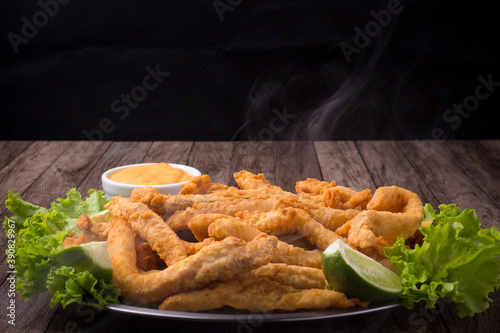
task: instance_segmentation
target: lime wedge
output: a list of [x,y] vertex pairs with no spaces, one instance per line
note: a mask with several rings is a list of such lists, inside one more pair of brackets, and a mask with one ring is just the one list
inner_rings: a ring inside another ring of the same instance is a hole
[[100,242],[92,242],[68,248],[60,251],[54,255],[54,259],[59,266],[70,266],[74,268],[76,272],[90,271],[97,280],[101,279],[106,282],[110,282],[113,274],[112,264],[107,251],[107,244],[105,240]]
[[399,276],[390,270],[381,265],[369,257],[353,249],[340,240],[337,240],[328,247],[322,254],[322,267],[325,277],[331,288],[337,291],[342,292],[349,298],[357,298],[361,300],[373,303],[386,301],[397,298],[402,289],[402,285]]

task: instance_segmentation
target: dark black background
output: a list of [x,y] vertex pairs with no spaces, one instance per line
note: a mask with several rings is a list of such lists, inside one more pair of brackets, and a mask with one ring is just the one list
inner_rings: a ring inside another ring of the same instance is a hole
[[[499,2],[449,1],[401,1],[402,12],[391,16],[391,22],[348,62],[339,46],[342,42],[354,45],[355,28],[365,29],[366,24],[375,19],[369,11],[379,12],[387,8],[389,1],[252,1],[248,0],[196,1],[114,1],[73,0],[58,6],[57,12],[38,28],[38,32],[15,50],[9,38],[9,33],[21,36],[25,17],[31,24],[43,7],[37,1],[1,0],[1,73],[0,80],[2,116],[1,139],[80,139],[129,140],[362,139],[435,139],[441,129],[448,138],[463,139],[500,138],[496,120],[500,91],[500,86],[469,115],[458,116],[445,111],[475,94],[479,76],[500,82],[498,69],[499,47]],[[112,103],[142,84],[148,66],[170,74],[127,113],[113,111]],[[214,6],[221,3],[231,6],[221,14]],[[103,120],[109,130],[96,132]],[[284,121],[276,117],[280,114],[288,114]],[[41,0],[50,4],[56,0]]]

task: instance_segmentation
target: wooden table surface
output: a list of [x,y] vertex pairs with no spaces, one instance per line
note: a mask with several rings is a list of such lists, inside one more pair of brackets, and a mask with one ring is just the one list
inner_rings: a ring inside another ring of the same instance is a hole
[[[93,188],[102,189],[100,175],[109,168],[132,163],[164,161],[191,165],[210,175],[213,181],[236,186],[231,174],[242,169],[264,174],[270,182],[293,192],[296,181],[310,177],[330,181],[359,190],[369,188],[373,190],[382,185],[396,185],[415,191],[425,201],[436,207],[440,203],[455,203],[464,208],[474,208],[484,227],[500,226],[500,141],[345,141],[323,142],[166,142],[52,141],[48,142],[4,141],[0,143],[0,198],[5,201],[9,189],[21,194],[24,199],[44,207],[73,188],[83,192]],[[48,293],[40,294],[25,302],[16,295],[15,326],[9,324],[6,311],[8,285],[5,258],[6,236],[1,231],[1,305],[0,332],[140,332],[160,329],[166,332],[273,332],[279,329],[285,332],[329,332],[333,331],[360,332],[498,332],[498,319],[500,315],[500,291],[489,295],[494,301],[486,311],[471,318],[459,318],[453,306],[441,301],[438,308],[432,310],[417,306],[413,311],[402,307],[388,311],[336,319],[281,323],[263,323],[256,317],[246,322],[228,323],[209,323],[147,318],[108,311],[80,305],[50,308]],[[2,219],[7,213],[3,204],[0,208]]]

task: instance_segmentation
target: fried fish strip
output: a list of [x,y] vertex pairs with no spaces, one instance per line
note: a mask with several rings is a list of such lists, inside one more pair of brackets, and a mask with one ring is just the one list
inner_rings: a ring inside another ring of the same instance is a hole
[[350,243],[361,248],[366,248],[376,246],[378,242],[379,237],[383,235],[383,241],[390,247],[398,237],[409,238],[415,233],[423,218],[423,205],[417,194],[402,188],[395,186],[389,186],[387,187],[381,187],[376,190],[371,201],[367,205],[367,210],[362,212],[336,231],[338,234],[346,236]]
[[290,207],[302,209],[306,211],[313,219],[322,224],[328,229],[333,231],[355,216],[360,213],[360,210],[352,209],[343,210],[324,207],[308,203],[303,203],[291,198],[281,197],[272,197],[267,199],[257,198],[249,200],[243,199],[237,199],[224,201],[206,202],[198,204],[184,210],[178,211],[171,215],[166,221],[171,228],[175,231],[186,229],[188,228],[189,219],[198,214],[204,214],[211,213],[228,215],[233,216],[244,213],[262,213]]
[[115,218],[109,233],[107,250],[113,266],[113,282],[116,282],[126,300],[133,302],[146,303],[159,303],[171,295],[195,289],[204,287],[213,282],[220,281],[225,281],[266,264],[271,261],[271,252],[276,243],[267,237],[257,237],[252,243],[233,238],[228,238],[220,242],[215,242],[203,248],[199,252],[160,271],[141,272],[136,265],[136,256],[134,235],[126,217]]
[[277,236],[297,232],[307,238],[311,244],[313,244],[324,250],[337,239],[341,239],[347,243],[345,239],[316,221],[303,210],[289,207],[284,209],[272,211],[268,213],[243,216],[244,220],[263,232]]
[[[251,225],[233,217],[219,217],[208,225],[206,219],[204,222],[209,236],[219,240],[229,237],[234,237],[249,241],[262,234],[261,231],[251,226]],[[273,251],[273,255],[272,262],[277,263],[283,263],[291,265],[304,266],[317,268],[321,268],[321,250],[307,250],[282,241],[278,241],[276,247]]]
[[297,289],[321,289],[325,287],[327,283],[321,268],[316,268],[292,265],[281,263],[271,263],[260,267],[250,272],[250,275],[256,278],[266,278],[270,280],[278,282],[285,285],[291,286]]
[[293,311],[299,309],[349,308],[357,305],[364,306],[368,304],[357,299],[348,299],[344,294],[332,290],[318,289],[297,289],[277,282],[264,279],[256,279],[247,275],[222,283],[218,283],[209,287],[185,293],[179,293],[168,298],[160,305],[158,309],[181,311],[197,311],[217,309],[225,306],[229,306],[237,309],[263,313],[273,310],[282,310]]
[[169,266],[187,257],[185,246],[174,231],[163,221],[164,220],[145,205],[139,202],[135,202],[127,198],[119,197],[114,197],[111,202],[107,203],[106,206],[111,212],[116,217],[124,216],[129,218],[131,226],[135,233],[139,234],[141,238],[145,239],[152,249],[157,252],[161,259]]
[[336,186],[336,181],[329,182],[323,181],[313,178],[308,178],[305,180],[296,182],[295,188],[298,195],[304,194],[308,194],[317,195],[323,194],[326,189],[331,188]]
[[145,204],[156,213],[159,215],[167,215],[177,211],[181,211],[198,204],[211,203],[221,201],[232,201],[236,199],[267,199],[271,197],[271,193],[265,193],[259,190],[240,190],[234,187],[219,188],[219,190],[214,190],[221,184],[212,184],[214,189],[213,192],[205,194],[191,194],[167,195],[159,193],[155,188],[151,187],[135,188],[131,194],[131,200]]

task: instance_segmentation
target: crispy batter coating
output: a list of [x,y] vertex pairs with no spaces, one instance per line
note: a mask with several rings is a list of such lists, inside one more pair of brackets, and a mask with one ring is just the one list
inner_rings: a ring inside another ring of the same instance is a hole
[[394,186],[381,187],[376,190],[374,196],[367,206],[368,210],[363,211],[339,229],[337,233],[346,236],[350,244],[364,248],[372,247],[377,245],[379,236],[383,236],[384,240],[388,246],[392,245],[398,237],[402,237],[406,239],[414,235],[423,218],[423,206],[418,196],[414,193],[402,188]]
[[106,206],[112,213],[114,217],[126,216],[128,217],[133,230],[148,242],[153,250],[157,252],[161,259],[163,259],[168,266],[187,257],[186,249],[176,233],[165,223],[161,217],[156,214],[145,205],[139,202],[134,202],[128,198],[118,197],[114,197],[111,202],[107,203]]
[[276,244],[268,237],[257,237],[252,243],[233,238],[228,238],[220,242],[215,242],[203,248],[199,252],[160,271],[150,271],[146,273],[139,270],[136,265],[136,255],[134,235],[127,219],[122,217],[114,219],[108,238],[108,251],[113,267],[113,281],[117,283],[125,299],[132,302],[149,303],[159,303],[169,296],[182,292],[205,287],[212,282],[228,280],[243,273],[259,267],[270,262],[272,249]]
[[277,236],[297,232],[305,237],[313,244],[324,250],[331,244],[338,239],[342,239],[347,243],[345,239],[316,221],[308,214],[304,210],[289,207],[283,209],[257,215],[257,214],[243,216],[244,220],[263,232]]
[[275,309],[293,311],[299,309],[324,309],[333,307],[338,308],[346,308],[356,306],[364,306],[368,304],[357,299],[348,299],[344,294],[332,290],[318,289],[298,289],[273,281],[265,279],[258,279],[247,275],[223,283],[219,283],[206,288],[189,292],[176,294],[168,298],[160,305],[158,309],[181,311],[197,311],[217,309],[228,305],[236,309],[264,313]]
[[324,289],[327,283],[321,268],[317,268],[301,266],[291,265],[283,263],[271,263],[260,267],[250,272],[250,275],[256,278],[265,278],[286,285],[291,286],[297,289]]
[[[307,250],[282,241],[278,240],[276,247],[273,251],[273,255],[272,262],[277,263],[283,263],[293,265],[321,268],[321,250]],[[238,219],[233,217],[228,217],[226,218],[218,218],[208,225],[207,231],[210,236],[216,239],[221,240],[230,237],[234,237],[249,241],[262,234],[263,232]]]
[[79,219],[75,220],[75,224],[80,231],[82,231],[82,234],[78,234],[73,232],[63,240],[63,248],[81,245],[89,242],[100,241],[106,241],[111,224],[107,222],[96,222],[95,224],[87,214],[82,214]]

